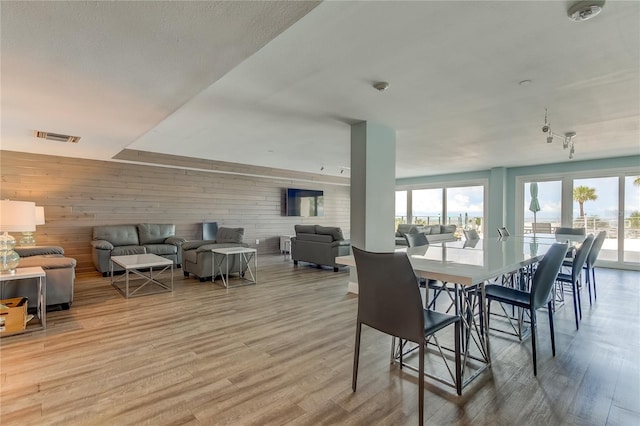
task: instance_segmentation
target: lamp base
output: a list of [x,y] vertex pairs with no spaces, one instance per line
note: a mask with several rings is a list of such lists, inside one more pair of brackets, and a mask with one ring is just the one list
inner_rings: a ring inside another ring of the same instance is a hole
[[6,232],[0,236],[0,273],[8,273],[15,274],[15,268],[18,266],[20,258],[18,254],[13,249],[15,246],[15,239]]
[[19,242],[20,246],[35,246],[36,244],[36,240],[33,234],[33,232],[22,232],[22,237]]

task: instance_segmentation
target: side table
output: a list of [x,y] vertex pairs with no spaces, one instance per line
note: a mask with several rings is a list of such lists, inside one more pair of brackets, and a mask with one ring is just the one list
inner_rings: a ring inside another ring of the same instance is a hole
[[[245,279],[244,284],[257,284],[257,250],[252,248],[238,247],[230,247],[228,248],[222,248],[212,249],[212,282],[215,282],[215,274],[216,266],[220,273],[223,283],[226,288],[229,288],[229,257],[235,255],[240,256],[238,270],[241,279],[245,275],[242,271],[243,260],[247,264],[247,269],[252,279]],[[220,272],[223,261],[226,263],[225,273]],[[254,267],[252,271],[251,265],[251,261],[253,259]],[[216,254],[220,260],[216,263]]]
[[290,259],[291,255],[291,239],[296,235],[281,235],[280,238],[280,250],[284,256],[284,260]]
[[44,270],[40,266],[36,267],[15,268],[15,273],[0,273],[0,284],[10,281],[23,280],[33,278],[38,278],[38,288],[37,315],[40,324],[36,326],[31,326],[29,325],[23,330],[12,333],[2,334],[3,337],[18,334],[46,329],[46,276]]

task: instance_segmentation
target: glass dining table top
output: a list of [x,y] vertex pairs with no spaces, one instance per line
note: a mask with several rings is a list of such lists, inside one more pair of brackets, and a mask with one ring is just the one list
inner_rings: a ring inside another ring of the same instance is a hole
[[[511,236],[504,238],[491,237],[473,241],[462,240],[429,244],[431,245],[410,248],[406,247],[397,249],[396,251],[406,251],[416,275],[426,278],[468,285],[474,285],[517,270],[541,260],[551,245],[557,242],[569,242],[570,247],[580,243],[586,236],[541,234],[539,235]],[[352,256],[343,256],[335,258],[337,263],[356,266]]]

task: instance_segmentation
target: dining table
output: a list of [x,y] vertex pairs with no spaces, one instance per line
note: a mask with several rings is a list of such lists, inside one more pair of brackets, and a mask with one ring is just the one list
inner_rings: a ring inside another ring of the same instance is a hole
[[[557,234],[528,234],[503,237],[491,237],[474,240],[465,240],[445,241],[417,247],[399,247],[395,250],[406,252],[417,277],[440,281],[445,289],[456,295],[451,298],[455,306],[455,313],[461,317],[466,333],[461,333],[463,353],[463,388],[470,383],[491,365],[490,346],[485,297],[485,284],[494,281],[508,274],[530,267],[540,261],[551,246],[557,242],[569,242],[570,246],[574,246],[584,240],[585,236]],[[355,260],[352,255],[335,257],[336,264],[356,267]]]

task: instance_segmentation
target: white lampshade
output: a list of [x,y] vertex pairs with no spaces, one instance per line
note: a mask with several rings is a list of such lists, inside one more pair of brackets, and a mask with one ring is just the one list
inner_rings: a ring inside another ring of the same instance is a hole
[[40,206],[35,206],[36,223],[34,224],[39,225],[43,225],[45,224],[45,220],[44,207]]
[[9,232],[34,232],[36,229],[36,211],[34,202],[6,200],[0,200],[0,231]]

